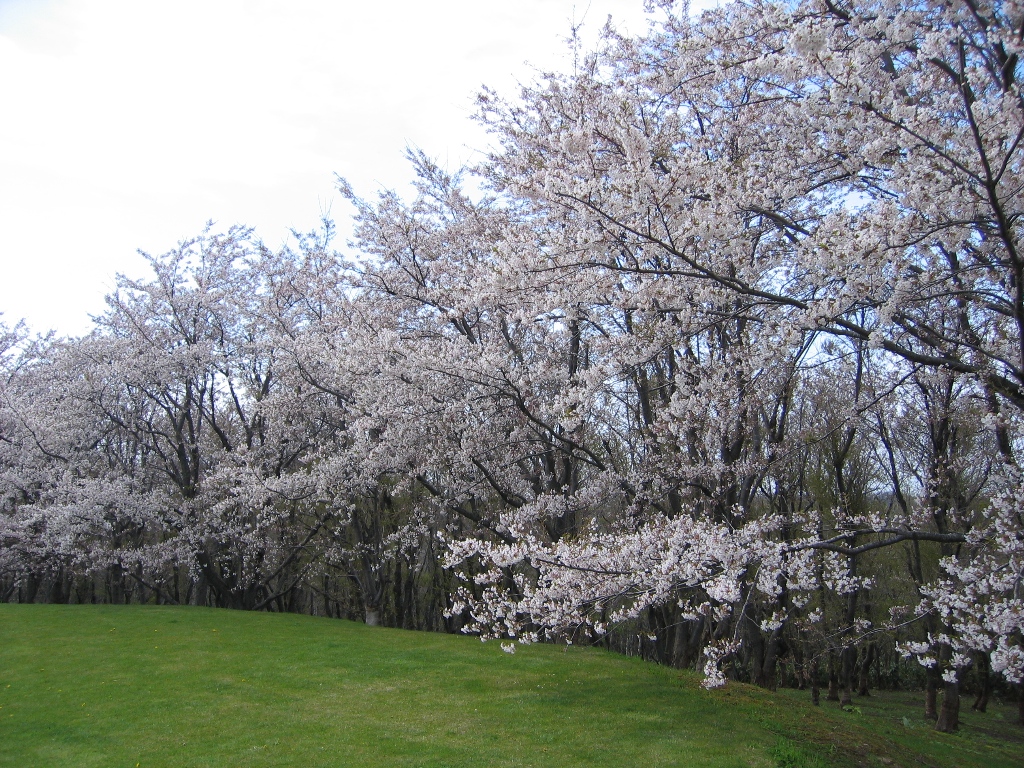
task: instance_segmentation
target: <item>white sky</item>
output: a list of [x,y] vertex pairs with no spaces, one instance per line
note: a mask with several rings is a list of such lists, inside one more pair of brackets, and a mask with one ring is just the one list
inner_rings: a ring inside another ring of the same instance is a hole
[[101,312],[117,272],[141,276],[146,268],[135,249],[161,254],[214,219],[219,230],[236,223],[250,224],[270,247],[278,247],[290,228],[314,229],[322,212],[330,212],[345,232],[350,211],[334,191],[334,173],[345,176],[362,196],[373,196],[380,187],[402,187],[412,178],[402,153],[407,145],[415,145],[454,169],[485,145],[485,135],[471,120],[474,93],[485,83],[508,95],[540,69],[564,69],[570,64],[564,39],[573,20],[585,19],[585,35],[592,40],[610,13],[619,27],[638,34],[647,27],[641,0],[393,0],[383,3],[348,0],[222,0],[145,2],[141,0],[0,0],[0,311],[9,325],[24,317],[33,330],[77,334],[89,328],[88,314]]

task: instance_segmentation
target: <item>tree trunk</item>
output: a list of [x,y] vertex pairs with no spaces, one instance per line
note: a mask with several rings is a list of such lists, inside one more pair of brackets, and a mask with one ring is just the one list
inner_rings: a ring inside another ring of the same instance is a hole
[[808,673],[810,678],[812,698],[812,702],[814,706],[820,706],[820,693],[818,677],[819,673],[819,663],[816,655],[812,657]]
[[864,650],[859,667],[858,684],[858,696],[869,696],[869,675],[870,667],[874,660],[875,656],[875,645],[873,642],[867,644]]
[[834,652],[830,652],[829,657],[829,668],[828,687],[826,700],[833,701],[840,701],[839,688],[839,679],[838,672],[836,668],[836,661]]
[[50,587],[48,598],[48,602],[55,604],[63,604],[68,602],[68,596],[64,589],[64,570],[62,566],[54,575]]
[[793,670],[795,687],[799,690],[804,690],[807,684],[808,678],[804,653],[804,642],[794,642],[791,649],[793,661]]
[[39,587],[39,578],[34,574],[30,574],[25,578],[24,585],[24,594],[21,601],[30,604],[35,602]]
[[755,685],[762,688],[768,687],[764,673],[765,653],[764,637],[752,609],[748,607],[741,616],[745,637],[745,641],[741,649],[744,656],[742,660],[743,667],[749,670],[751,676],[750,681]]
[[684,621],[679,618],[677,612],[677,620],[674,628],[671,653],[671,665],[677,668],[683,668],[688,666],[688,655],[686,651],[687,646],[688,626],[689,622]]
[[175,565],[173,569],[174,587],[174,599],[178,605],[184,605],[181,594],[182,574],[179,566]]
[[417,573],[413,560],[406,559],[406,577],[404,580],[404,595],[405,615],[400,626],[413,630],[422,629],[419,623],[416,591]]
[[951,733],[957,731],[959,726],[959,686],[957,682],[945,682],[943,700],[935,728],[937,732]]
[[694,666],[700,654],[705,633],[709,626],[710,619],[706,617],[702,617],[694,621],[687,623],[688,630],[686,632],[687,639],[684,666],[690,668]]
[[[841,676],[842,694],[840,705],[844,708],[852,705],[852,697],[857,655],[857,647],[852,645],[845,648],[841,654]],[[859,589],[855,588],[848,594],[845,617],[846,628],[844,632],[853,635],[858,604]],[[850,557],[849,564],[851,578],[857,574],[858,561],[855,557]],[[842,480],[841,468],[837,466],[837,480]],[[840,486],[840,491],[845,490]]]
[[852,706],[853,700],[853,679],[854,675],[856,654],[857,652],[855,647],[848,647],[842,652],[841,681],[842,691],[840,703],[841,707]]
[[402,628],[404,619],[405,610],[403,589],[404,585],[402,570],[401,557],[396,555],[394,563],[394,571],[392,588],[394,607],[394,619],[392,626]]
[[200,573],[195,585],[195,605],[202,607],[206,607],[208,605],[209,597],[209,589],[208,582],[204,574]]
[[976,698],[972,706],[972,710],[984,713],[987,709],[987,705],[992,688],[990,670],[990,659],[988,653],[980,652],[976,655],[977,667],[976,666],[979,686],[979,690]]
[[780,643],[781,627],[771,631],[766,645],[760,673],[762,682],[762,686],[774,692],[777,690],[778,680],[778,662]]
[[937,700],[938,677],[936,668],[928,668],[927,672],[925,694],[925,718],[932,721],[936,721],[938,717]]

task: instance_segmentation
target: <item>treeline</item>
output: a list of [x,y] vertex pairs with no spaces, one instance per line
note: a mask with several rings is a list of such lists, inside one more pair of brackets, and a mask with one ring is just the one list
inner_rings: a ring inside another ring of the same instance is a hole
[[297,611],[411,628],[455,631],[460,622],[444,616],[452,578],[441,566],[437,527],[451,521],[418,514],[422,491],[365,462],[372,429],[364,424],[370,416],[353,408],[351,383],[329,356],[343,352],[345,329],[337,325],[351,287],[338,254],[325,249],[331,228],[327,225],[320,239],[299,239],[296,250],[269,253],[242,228],[220,236],[206,233],[166,255],[149,259],[155,278],[141,283],[121,278],[92,334],[78,339],[26,338],[19,328],[6,331],[2,450],[4,505],[2,598],[19,601],[187,604],[255,610]]

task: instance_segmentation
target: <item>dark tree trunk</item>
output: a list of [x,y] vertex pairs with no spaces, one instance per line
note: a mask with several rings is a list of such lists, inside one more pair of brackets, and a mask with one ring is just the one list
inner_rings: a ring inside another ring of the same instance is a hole
[[992,687],[990,669],[991,664],[989,654],[980,651],[976,656],[976,660],[977,664],[976,671],[979,687],[977,696],[972,706],[972,710],[984,713],[986,711]]
[[54,576],[51,584],[48,602],[55,604],[64,604],[68,602],[68,595],[64,588],[64,581],[63,568],[60,568]]
[[839,678],[836,660],[834,651],[829,653],[829,667],[828,688],[826,698],[829,701],[840,701],[839,688]]
[[417,573],[414,560],[408,559],[406,562],[406,577],[404,580],[404,594],[405,616],[402,622],[403,627],[415,630],[424,628],[419,625],[417,599]]
[[936,721],[938,717],[937,699],[938,679],[938,672],[936,667],[931,667],[927,669],[925,696],[925,711],[924,715],[927,720]]
[[332,610],[330,594],[330,582],[329,577],[325,572],[322,577],[322,585],[325,615],[329,618],[339,618]]
[[957,731],[959,726],[959,685],[955,682],[951,683],[945,682],[943,700],[935,727],[935,731],[950,733]]
[[808,679],[808,673],[806,667],[803,642],[794,642],[792,645],[793,669],[795,686],[799,690],[805,690]]
[[178,565],[174,565],[172,570],[173,578],[173,598],[176,604],[181,605],[182,603],[180,588],[181,580],[181,573]]
[[[842,689],[840,704],[844,708],[852,705],[854,678],[856,672],[857,648],[854,644],[844,648],[840,656],[840,682]],[[847,597],[847,602],[845,612],[845,632],[849,635],[853,635],[855,631],[855,621],[857,614],[858,600],[860,589],[854,588]],[[854,557],[849,560],[850,575],[854,578],[857,574],[858,560]],[[837,467],[837,479],[842,480],[842,474],[839,467]]]
[[870,667],[875,658],[876,650],[874,643],[868,643],[864,649],[859,667],[858,696],[869,696],[869,677]]
[[394,571],[392,588],[394,607],[394,618],[393,625],[398,628],[402,628],[404,619],[405,611],[403,588],[404,584],[402,570],[401,557],[395,556]]
[[39,587],[39,578],[34,574],[29,574],[26,578],[24,584],[24,595],[22,599],[22,602],[31,604],[35,602]]
[[709,619],[706,616],[701,618],[687,623],[687,638],[685,662],[685,666],[689,668],[695,665],[700,653],[705,633],[708,628]]
[[777,669],[780,652],[780,648],[781,628],[771,630],[765,649],[764,657],[761,668],[761,686],[773,691],[777,690],[778,680],[778,674]]
[[126,602],[123,570],[119,564],[113,564],[107,571],[106,581],[107,583],[107,598],[110,604],[122,604]]
[[673,633],[671,653],[671,665],[677,668],[685,668],[688,664],[688,656],[686,651],[689,622],[683,621],[677,618]]
[[841,681],[842,690],[840,704],[843,707],[852,706],[853,700],[853,681],[857,651],[855,647],[848,647],[842,652]]
[[819,663],[816,655],[812,657],[808,672],[810,679],[812,698],[812,702],[814,706],[820,706],[819,673]]
[[750,673],[753,684],[763,688],[768,687],[764,674],[765,650],[764,637],[756,618],[752,613],[754,609],[748,608],[741,616],[746,641],[741,649],[744,654],[743,665]]
[[208,582],[204,574],[200,573],[195,586],[195,605],[202,607],[207,607],[209,602],[209,587]]

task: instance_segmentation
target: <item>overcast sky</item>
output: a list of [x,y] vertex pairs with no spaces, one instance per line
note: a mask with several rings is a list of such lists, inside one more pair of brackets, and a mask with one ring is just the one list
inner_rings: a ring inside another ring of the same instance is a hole
[[585,20],[585,35],[592,40],[610,13],[619,27],[637,33],[647,28],[641,0],[392,0],[388,3],[248,0],[149,2],[138,0],[0,0],[0,310],[8,325],[24,317],[34,330],[78,334],[89,328],[88,314],[101,312],[117,271],[141,277],[145,267],[135,249],[161,254],[214,219],[219,230],[238,222],[251,225],[268,245],[278,247],[291,227],[308,231],[325,212],[342,222],[351,213],[334,191],[334,173],[347,177],[360,195],[370,196],[382,187],[403,188],[411,177],[402,151],[413,144],[454,169],[486,145],[486,137],[471,120],[474,94],[483,83],[509,94],[541,69],[564,69],[570,62],[564,41],[573,21]]

